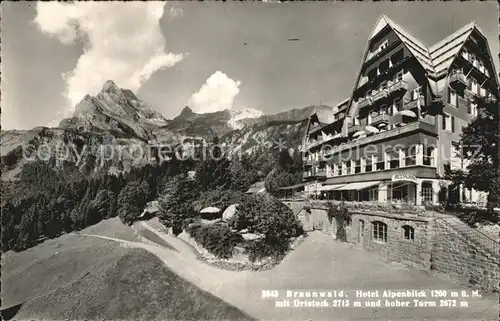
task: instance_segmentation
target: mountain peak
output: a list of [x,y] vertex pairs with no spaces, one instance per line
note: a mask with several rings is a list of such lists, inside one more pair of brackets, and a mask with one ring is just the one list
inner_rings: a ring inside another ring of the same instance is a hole
[[101,92],[116,92],[122,90],[111,80],[107,80],[104,84],[102,88]]
[[185,107],[184,107],[179,115],[179,117],[187,117],[191,116],[195,114],[192,109],[188,106],[187,106]]

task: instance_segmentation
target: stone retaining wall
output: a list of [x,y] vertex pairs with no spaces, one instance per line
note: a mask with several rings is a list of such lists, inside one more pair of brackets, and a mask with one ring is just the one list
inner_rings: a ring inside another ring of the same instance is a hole
[[[498,251],[487,251],[481,243],[475,242],[467,233],[467,226],[462,231],[453,228],[453,224],[439,219],[448,215],[431,212],[413,214],[405,213],[371,212],[351,211],[351,222],[346,228],[348,241],[377,254],[389,261],[398,262],[417,269],[431,272],[441,277],[450,278],[460,282],[488,292],[498,292],[500,279]],[[304,202],[288,202],[284,203],[290,207],[302,222],[306,231],[318,229],[335,237],[335,219],[332,223],[328,222],[326,205],[308,203],[311,211],[299,210],[305,206]],[[374,234],[374,228],[375,222],[385,223],[387,236],[385,240],[377,240]],[[405,236],[404,227],[413,229],[413,239]]]

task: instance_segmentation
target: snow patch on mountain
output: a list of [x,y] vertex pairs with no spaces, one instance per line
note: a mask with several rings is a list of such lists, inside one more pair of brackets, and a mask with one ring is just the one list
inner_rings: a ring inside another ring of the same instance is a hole
[[229,111],[230,115],[230,121],[229,119],[228,124],[231,128],[235,129],[239,129],[244,128],[245,124],[241,122],[242,120],[252,118],[250,119],[255,119],[260,117],[264,115],[265,114],[261,111],[256,109],[250,108],[247,108],[239,110],[234,110],[230,109]]

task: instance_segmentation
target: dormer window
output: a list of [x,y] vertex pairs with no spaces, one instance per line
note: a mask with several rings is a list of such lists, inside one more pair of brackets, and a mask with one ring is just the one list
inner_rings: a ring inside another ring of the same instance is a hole
[[379,46],[378,50],[379,52],[383,50],[388,47],[389,43],[389,42],[390,41],[386,40]]

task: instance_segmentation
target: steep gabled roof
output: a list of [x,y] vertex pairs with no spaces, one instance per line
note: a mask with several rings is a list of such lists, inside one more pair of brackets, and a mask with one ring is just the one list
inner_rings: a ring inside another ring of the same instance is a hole
[[[371,40],[379,34],[383,30],[388,27],[395,33],[405,46],[425,70],[428,76],[428,82],[433,93],[437,94],[443,90],[447,83],[447,78],[439,77],[449,71],[454,61],[475,29],[484,38],[484,34],[474,21],[466,25],[430,47],[429,48],[403,28],[390,19],[386,15],[381,15],[374,27],[367,42],[361,63],[352,92],[356,89],[359,83],[363,65],[366,61],[368,56]],[[488,54],[490,58],[490,63],[494,66],[489,46],[486,46]],[[351,114],[352,110],[350,107],[352,103],[352,95],[349,100],[349,109],[348,113]],[[498,74],[493,72],[496,83],[499,84]]]
[[433,72],[433,66],[431,58],[429,52],[428,48],[423,43],[413,36],[406,30],[402,27],[384,15],[381,15],[377,23],[370,36],[369,40],[376,36],[381,30],[388,26],[392,29],[413,55],[420,63],[424,68],[432,72]]
[[438,74],[446,70],[447,71],[451,66],[456,57],[460,52],[463,46],[471,34],[475,27],[475,23],[471,22],[445,38],[430,47],[430,52],[431,58],[433,62],[435,73]]

